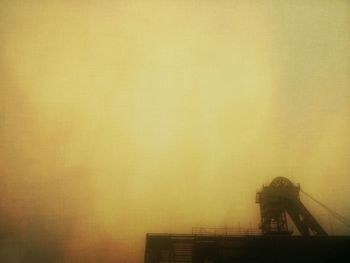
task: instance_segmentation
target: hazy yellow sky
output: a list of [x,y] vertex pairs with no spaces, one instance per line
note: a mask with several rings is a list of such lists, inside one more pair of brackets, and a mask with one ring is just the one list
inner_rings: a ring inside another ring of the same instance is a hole
[[[304,190],[343,215],[350,217],[350,30],[350,5],[348,1],[73,1],[1,0],[0,8],[0,233],[8,233],[1,243],[0,258],[23,259],[29,254],[41,262],[86,262],[90,261],[143,262],[145,232],[190,232],[192,226],[257,226],[259,220],[258,207],[255,203],[255,194],[262,184],[267,184],[276,176],[285,176],[300,184]],[[306,204],[327,230],[340,234],[350,234],[348,230],[318,207],[304,198]]]

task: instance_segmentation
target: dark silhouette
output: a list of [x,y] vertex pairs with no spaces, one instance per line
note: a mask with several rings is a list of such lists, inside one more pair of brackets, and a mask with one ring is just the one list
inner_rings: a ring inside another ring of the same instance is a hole
[[[226,228],[226,231],[207,231],[199,227],[201,231],[190,234],[146,234],[145,263],[192,263],[214,263],[239,262],[264,263],[279,262],[290,263],[303,262],[307,263],[350,262],[350,236],[329,236],[299,199],[300,186],[294,184],[285,177],[276,177],[269,186],[264,186],[261,192],[257,193],[256,202],[260,204],[261,220],[260,233],[253,231],[241,231],[234,233]],[[286,213],[288,213],[301,235],[293,236],[293,232],[288,229]]]

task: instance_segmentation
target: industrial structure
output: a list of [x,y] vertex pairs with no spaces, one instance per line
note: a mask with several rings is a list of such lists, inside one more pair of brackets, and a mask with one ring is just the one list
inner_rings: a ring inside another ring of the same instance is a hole
[[279,235],[289,235],[293,233],[287,229],[288,227],[286,213],[290,216],[298,230],[303,236],[317,235],[318,236],[326,236],[327,234],[325,231],[317,221],[301,202],[299,196],[300,190],[300,186],[293,185],[291,181],[283,177],[278,177],[273,180],[269,186],[263,186],[263,190],[256,195],[256,202],[260,204],[261,224],[261,230],[264,235],[278,234]]
[[[330,262],[350,262],[350,236],[328,236],[326,232],[301,201],[299,195],[301,190],[299,185],[295,185],[285,177],[277,177],[267,186],[263,186],[262,190],[256,194],[256,201],[260,206],[260,212],[261,220],[260,231],[249,229],[249,231],[225,231],[192,231],[192,234],[146,234],[145,263],[210,263],[243,262],[247,263],[270,262]],[[292,221],[301,235],[294,235],[288,226],[287,214]],[[347,224],[344,218],[321,204],[325,208],[334,213],[337,218]]]

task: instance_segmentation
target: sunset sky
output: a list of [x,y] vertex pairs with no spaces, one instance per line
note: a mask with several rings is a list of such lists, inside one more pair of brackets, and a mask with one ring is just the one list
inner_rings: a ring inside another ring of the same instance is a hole
[[[259,210],[255,200],[256,192],[276,176],[284,176],[297,183],[308,193],[344,216],[350,217],[350,1],[160,1],[0,0],[0,261],[18,262],[31,256],[43,262],[143,262],[145,234],[151,232],[190,233],[192,227],[201,226],[216,227],[227,226],[258,227]],[[349,230],[316,204],[301,196],[302,200],[329,233],[350,234]]]

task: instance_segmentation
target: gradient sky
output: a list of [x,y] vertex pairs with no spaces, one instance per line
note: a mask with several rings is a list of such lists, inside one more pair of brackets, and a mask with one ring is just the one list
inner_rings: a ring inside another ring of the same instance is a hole
[[[47,262],[142,262],[146,232],[189,233],[192,226],[257,226],[259,219],[258,207],[255,203],[255,192],[277,176],[285,176],[297,183],[307,192],[344,216],[350,218],[350,5],[348,1],[74,1],[2,0],[0,4],[0,189],[0,257],[8,262],[19,262],[30,257]],[[337,234],[350,234],[348,229],[302,195],[303,200],[327,231]]]

